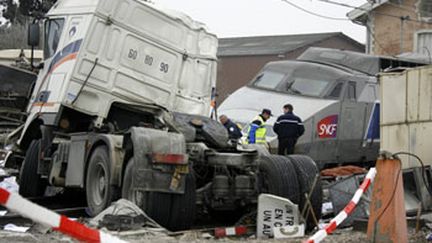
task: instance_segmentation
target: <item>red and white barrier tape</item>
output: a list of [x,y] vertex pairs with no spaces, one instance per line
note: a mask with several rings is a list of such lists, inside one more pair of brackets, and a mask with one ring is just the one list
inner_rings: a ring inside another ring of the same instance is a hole
[[60,215],[25,199],[18,194],[7,191],[6,189],[0,188],[0,204],[12,211],[17,213],[38,223],[51,227],[55,230],[68,235],[82,242],[101,243],[124,243],[126,242],[101,231],[96,230],[74,221],[62,215]]
[[376,173],[376,168],[371,168],[367,174],[364,180],[360,186],[355,193],[351,200],[339,214],[334,218],[322,229],[317,232],[305,242],[307,243],[317,243],[322,241],[327,235],[332,233],[336,228],[339,225],[351,214],[357,205],[360,200],[363,193],[367,190],[369,186],[373,181],[375,177]]
[[235,226],[237,227],[219,228],[215,228],[214,233],[217,238],[228,236],[236,236],[243,235],[247,233],[247,227],[245,226]]

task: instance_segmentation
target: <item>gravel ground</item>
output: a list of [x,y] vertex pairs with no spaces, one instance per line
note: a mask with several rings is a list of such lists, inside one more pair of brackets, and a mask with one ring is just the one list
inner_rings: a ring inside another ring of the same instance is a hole
[[[173,236],[169,236],[157,229],[144,229],[139,231],[127,232],[122,232],[118,233],[120,238],[132,243],[135,242],[183,242],[187,243],[196,242],[242,242],[246,241],[254,243],[263,242],[285,242],[289,243],[294,242],[301,242],[307,239],[310,235],[303,238],[277,240],[273,239],[264,240],[255,238],[254,236],[246,237],[230,237],[219,239],[213,238],[208,232],[200,231],[189,231]],[[28,221],[29,225],[22,225],[25,226],[32,226],[30,229],[27,233],[18,233],[0,230],[0,243],[8,243],[15,242],[19,243],[36,242],[51,242],[55,243],[72,242],[78,242],[58,232],[48,231],[49,230],[37,224],[33,225]],[[326,238],[323,242],[330,243],[351,243],[368,242],[366,232],[354,230],[351,227],[346,229],[338,229],[331,235]],[[409,242],[416,243],[427,242],[426,237],[432,230],[425,226],[416,234],[414,229],[409,229]],[[432,222],[432,214],[428,214],[428,222]]]
[[[241,242],[245,241],[253,243],[264,242],[285,242],[289,243],[293,242],[301,242],[307,239],[307,237],[294,239],[284,239],[280,240],[272,239],[264,240],[260,239],[256,239],[252,236],[248,238],[225,238],[221,239],[207,238],[211,235],[202,232],[190,231],[180,235],[171,237],[161,232],[144,230],[140,230],[140,232],[136,232],[131,236],[132,232],[121,232],[121,238],[129,242],[141,242],[145,243],[149,242],[190,242],[209,242]],[[78,242],[57,232],[49,232],[45,234],[42,234],[32,229],[27,233],[17,233],[4,231],[0,231],[0,243],[6,243],[15,242],[19,243],[24,242],[51,242],[55,243],[68,242]],[[323,242],[328,243],[351,243],[368,242],[367,237],[365,232],[356,231],[349,228],[347,229],[336,230],[334,234],[327,237]],[[409,242],[415,243],[426,242],[426,235],[432,231],[427,228],[423,228],[420,232],[415,233],[413,229],[409,229]]]

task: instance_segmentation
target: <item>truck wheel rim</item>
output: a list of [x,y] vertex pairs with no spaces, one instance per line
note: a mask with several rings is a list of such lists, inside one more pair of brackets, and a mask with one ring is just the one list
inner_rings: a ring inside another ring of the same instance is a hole
[[106,172],[104,167],[101,162],[96,165],[94,176],[92,179],[93,183],[92,182],[93,188],[92,192],[94,201],[96,205],[101,205],[103,202],[105,197],[107,184],[106,177]]
[[128,190],[128,197],[127,199],[137,205],[143,208],[145,208],[145,202],[146,198],[145,196],[145,192],[131,188],[131,189]]

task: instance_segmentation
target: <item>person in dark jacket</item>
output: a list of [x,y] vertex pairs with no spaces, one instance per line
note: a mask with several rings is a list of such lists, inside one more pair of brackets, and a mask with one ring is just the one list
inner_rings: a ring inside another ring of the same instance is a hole
[[283,106],[284,115],[279,116],[273,127],[274,132],[278,135],[278,155],[284,155],[293,154],[295,145],[299,137],[303,134],[305,130],[301,119],[293,113],[293,107],[290,103]]
[[219,118],[220,121],[228,131],[229,139],[238,139],[242,137],[242,134],[239,127],[233,122],[225,115],[221,115]]

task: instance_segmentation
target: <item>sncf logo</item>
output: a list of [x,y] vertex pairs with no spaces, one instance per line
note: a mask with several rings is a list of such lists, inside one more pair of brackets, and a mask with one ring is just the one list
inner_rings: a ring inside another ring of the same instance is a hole
[[317,129],[319,138],[335,138],[337,134],[337,127],[338,119],[338,115],[330,115],[332,116],[328,116],[319,121],[317,125]]

